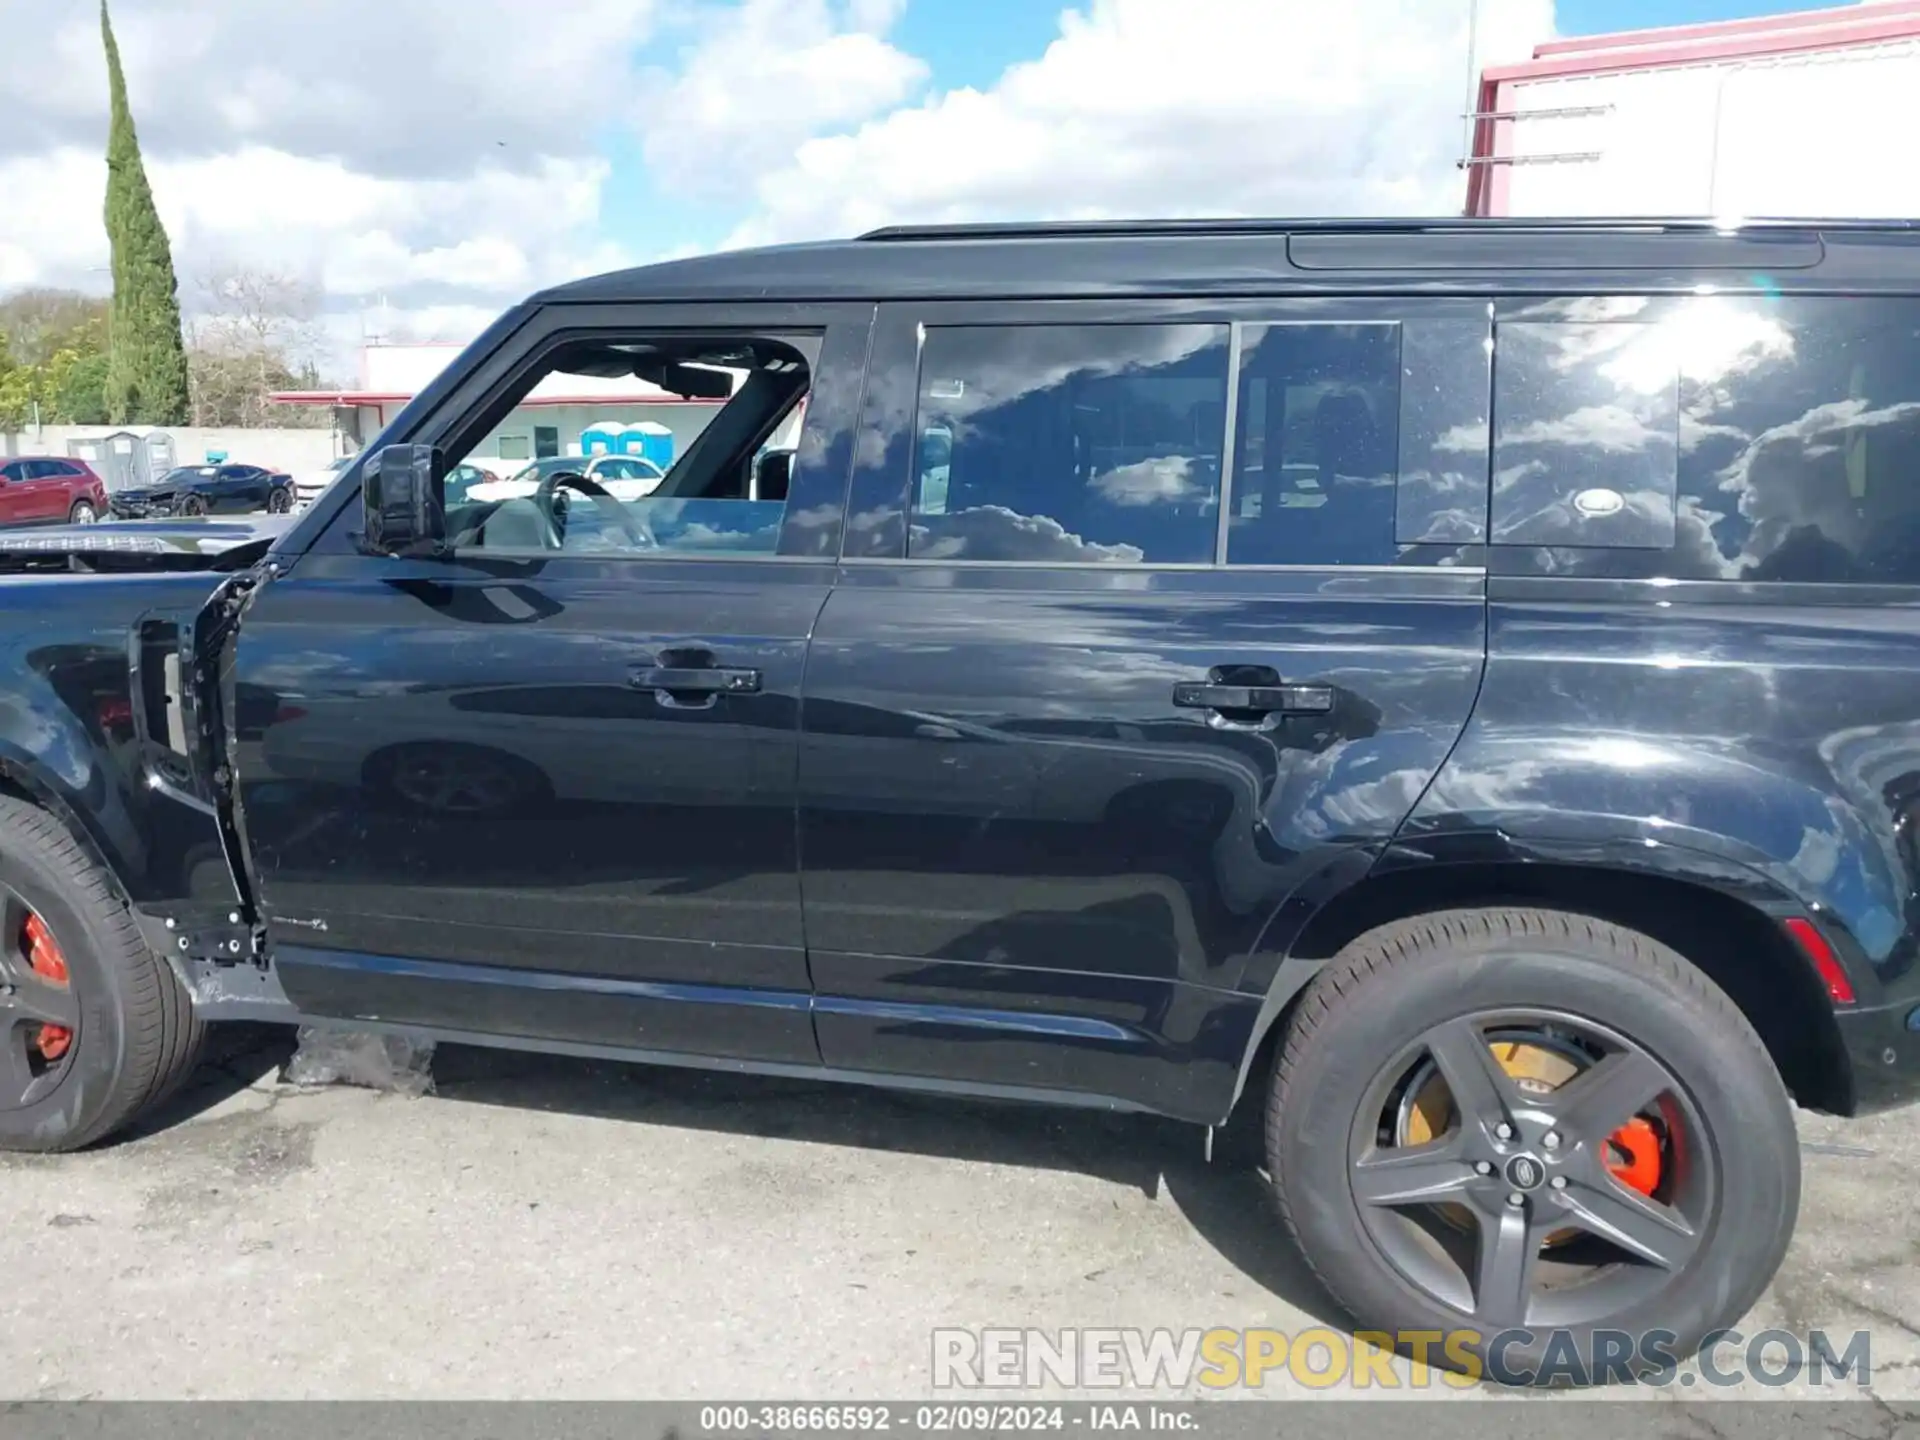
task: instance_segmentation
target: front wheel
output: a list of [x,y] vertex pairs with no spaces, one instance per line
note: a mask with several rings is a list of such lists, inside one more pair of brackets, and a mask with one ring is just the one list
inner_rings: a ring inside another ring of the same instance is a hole
[[[1309,1263],[1360,1324],[1417,1353],[1419,1334],[1450,1337],[1493,1378],[1511,1383],[1598,1382],[1677,1362],[1752,1306],[1780,1264],[1792,1233],[1799,1197],[1799,1154],[1789,1099],[1763,1044],[1729,997],[1682,957],[1645,935],[1587,917],[1538,909],[1448,911],[1387,925],[1355,940],[1315,978],[1290,1025],[1275,1074],[1267,1125],[1268,1157],[1284,1216]],[[1464,1364],[1435,1338],[1427,1360]]]
[[164,1095],[191,1071],[203,1035],[187,994],[170,966],[147,947],[111,880],[53,816],[21,801],[0,795],[0,1150],[57,1151],[77,1149],[111,1134]]
[[181,500],[178,507],[178,513],[182,516],[194,517],[203,516],[208,513],[208,505],[204,498],[194,495],[188,495]]
[[285,488],[276,488],[269,494],[267,509],[270,514],[288,514],[293,508],[293,496],[291,491]]

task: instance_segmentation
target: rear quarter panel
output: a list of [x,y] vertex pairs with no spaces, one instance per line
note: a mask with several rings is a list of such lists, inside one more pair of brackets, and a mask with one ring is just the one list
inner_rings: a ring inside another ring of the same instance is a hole
[[1461,742],[1402,832],[1408,843],[1453,833],[1498,832],[1519,841],[1551,841],[1563,853],[1616,864],[1635,847],[1697,855],[1703,877],[1755,889],[1819,914],[1844,947],[1864,1003],[1912,990],[1920,869],[1920,600],[1830,587],[1643,583],[1583,586],[1578,582],[1510,579],[1491,581],[1490,652],[1481,698]]

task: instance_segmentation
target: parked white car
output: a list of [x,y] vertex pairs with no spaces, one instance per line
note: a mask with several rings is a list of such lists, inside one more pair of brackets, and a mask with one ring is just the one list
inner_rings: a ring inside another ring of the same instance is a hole
[[471,486],[466,493],[466,499],[473,501],[495,501],[532,496],[547,477],[560,472],[576,473],[598,482],[615,498],[624,502],[637,500],[652,494],[666,474],[655,462],[637,456],[599,455],[548,457],[532,462],[507,479]]
[[331,460],[324,468],[309,472],[303,472],[296,476],[294,484],[296,510],[304,510],[326,490],[353,461],[357,457],[350,455]]

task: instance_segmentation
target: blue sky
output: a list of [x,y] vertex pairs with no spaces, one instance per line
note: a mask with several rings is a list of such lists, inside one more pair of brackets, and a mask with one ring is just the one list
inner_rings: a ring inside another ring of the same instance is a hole
[[1797,3],[1781,3],[1777,0],[1561,0],[1556,8],[1557,26],[1566,35],[1582,35],[1622,30],[1718,21],[1819,8],[1820,0],[1801,0]]

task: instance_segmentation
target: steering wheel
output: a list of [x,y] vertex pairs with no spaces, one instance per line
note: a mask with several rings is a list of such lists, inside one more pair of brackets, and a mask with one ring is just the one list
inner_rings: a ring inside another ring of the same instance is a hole
[[579,472],[557,471],[543,477],[532,499],[553,523],[556,534],[564,538],[563,527],[556,512],[556,492],[562,488],[574,489],[587,496],[598,510],[622,530],[636,549],[657,548],[657,541],[635,519],[622,503],[598,482]]

